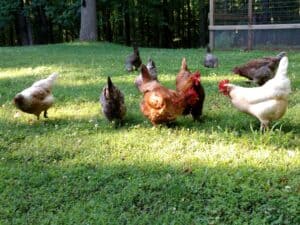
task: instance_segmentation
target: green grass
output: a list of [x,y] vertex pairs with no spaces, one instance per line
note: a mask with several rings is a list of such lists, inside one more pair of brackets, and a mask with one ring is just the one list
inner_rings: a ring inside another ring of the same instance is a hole
[[[255,118],[239,112],[231,106],[229,99],[219,94],[217,88],[218,81],[227,78],[240,85],[245,85],[243,79],[231,73],[232,68],[252,58],[278,54],[274,51],[263,51],[241,52],[237,50],[216,52],[222,65],[216,70],[207,69],[202,66],[204,49],[163,49],[141,48],[140,52],[144,62],[150,55],[157,64],[160,82],[174,89],[175,78],[180,66],[182,57],[186,57],[191,71],[200,70],[202,82],[206,92],[203,121],[195,123],[190,116],[178,118],[176,125],[171,128],[162,126],[154,128],[139,110],[140,94],[132,83],[137,73],[126,74],[123,64],[125,57],[131,52],[131,48],[105,43],[78,44],[80,43],[28,47],[0,48],[0,224],[259,224],[300,224],[300,134],[300,52],[289,51],[289,75],[292,85],[288,111],[282,119],[272,124],[272,130],[264,134],[259,133],[259,123]],[[21,113],[19,117],[15,117],[17,110],[11,102],[15,94],[39,79],[45,77],[53,71],[58,71],[60,75],[53,91],[56,101],[55,106],[48,111],[49,119],[36,120],[33,115]],[[123,91],[128,110],[125,126],[116,129],[104,119],[101,113],[98,98],[107,76],[111,76],[114,83]]]

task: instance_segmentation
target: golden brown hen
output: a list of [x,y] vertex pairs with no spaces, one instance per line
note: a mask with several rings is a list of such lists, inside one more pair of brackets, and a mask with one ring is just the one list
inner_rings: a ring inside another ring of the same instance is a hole
[[145,65],[142,65],[141,69],[141,73],[143,81],[140,90],[144,94],[143,99],[140,105],[140,108],[142,112],[151,122],[154,125],[170,122],[176,120],[177,116],[182,115],[183,112],[188,103],[195,101],[196,96],[190,90],[191,84],[196,79],[195,76],[190,76],[190,79],[186,79],[182,84],[182,88],[180,92],[175,91],[167,88],[163,86],[156,80],[152,80],[152,79]]

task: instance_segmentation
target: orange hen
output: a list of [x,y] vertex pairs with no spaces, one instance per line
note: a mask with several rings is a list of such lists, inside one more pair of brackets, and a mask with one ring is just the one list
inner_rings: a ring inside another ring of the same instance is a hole
[[[141,72],[143,82],[140,91],[144,94],[143,99],[140,105],[140,108],[142,112],[151,122],[154,125],[171,122],[175,120],[178,116],[182,114],[189,101],[194,101],[197,97],[188,89],[184,88],[179,92],[169,89],[160,84],[157,80],[152,80],[150,75],[145,65],[142,65]],[[192,82],[193,77],[191,77]]]

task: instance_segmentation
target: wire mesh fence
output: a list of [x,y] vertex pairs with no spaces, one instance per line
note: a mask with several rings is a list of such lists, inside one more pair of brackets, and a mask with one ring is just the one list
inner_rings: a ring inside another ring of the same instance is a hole
[[230,48],[234,47],[241,48],[282,48],[287,47],[300,48],[300,0],[211,0],[210,8],[210,24],[211,44],[218,48]]

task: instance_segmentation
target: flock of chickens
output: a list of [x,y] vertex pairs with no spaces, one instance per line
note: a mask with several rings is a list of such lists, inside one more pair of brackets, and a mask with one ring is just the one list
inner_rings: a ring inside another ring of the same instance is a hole
[[[141,112],[150,120],[153,125],[172,122],[180,115],[187,115],[191,114],[194,120],[199,120],[202,114],[203,105],[205,98],[205,93],[200,81],[201,75],[199,71],[191,72],[188,68],[187,63],[185,58],[182,59],[181,67],[176,78],[176,90],[172,90],[165,87],[159,82],[156,67],[153,60],[149,59],[147,65],[142,64],[138,48],[134,46],[134,52],[126,58],[125,67],[128,72],[140,69],[140,74],[136,78],[134,83],[143,96],[140,106]],[[256,117],[261,122],[261,130],[267,129],[270,122],[278,119],[282,117],[287,109],[288,101],[288,95],[291,91],[291,86],[289,78],[287,77],[288,59],[285,52],[282,52],[275,57],[266,57],[249,61],[247,64],[234,68],[233,72],[247,78],[259,86],[253,87],[243,87],[232,84],[227,80],[222,80],[219,84],[219,91],[230,98],[232,105],[241,111]],[[47,119],[47,110],[53,105],[54,99],[51,90],[58,74],[53,72],[48,78],[37,81],[30,87],[17,94],[13,99],[15,106],[24,112],[36,115],[38,120],[42,112]],[[107,84],[103,89],[100,98],[103,113],[109,121],[114,121],[119,124],[123,123],[126,112],[126,107],[123,94],[113,83],[110,77],[107,77]],[[204,66],[214,68],[218,66],[218,58],[212,54],[208,46],[204,62]]]

